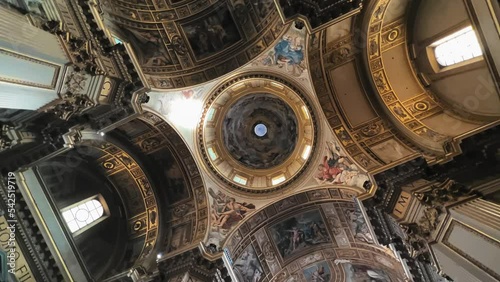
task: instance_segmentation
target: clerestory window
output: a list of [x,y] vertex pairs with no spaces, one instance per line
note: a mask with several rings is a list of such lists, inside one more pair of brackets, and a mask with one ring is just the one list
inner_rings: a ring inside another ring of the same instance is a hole
[[477,57],[482,56],[482,52],[481,47],[475,32],[471,25],[465,28],[451,34],[435,42],[430,46],[434,48],[435,59],[441,67],[447,67],[470,60]]
[[82,232],[87,229],[104,219],[105,215],[105,211],[102,203],[98,195],[93,197],[74,204],[61,210],[64,219],[66,223],[70,230],[73,234]]

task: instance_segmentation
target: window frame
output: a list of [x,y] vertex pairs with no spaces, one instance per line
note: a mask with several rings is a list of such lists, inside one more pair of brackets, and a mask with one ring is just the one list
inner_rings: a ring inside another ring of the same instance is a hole
[[[427,46],[426,51],[430,64],[432,68],[435,73],[439,73],[459,68],[473,64],[484,60],[484,49],[477,33],[477,31],[471,23],[467,23],[459,26],[449,31],[444,34],[437,37],[431,44]],[[481,55],[447,66],[442,66],[438,61],[436,56],[435,49],[440,45],[455,37],[454,35],[459,32],[470,27],[475,34],[481,49]]]
[[[75,237],[83,233],[108,218],[110,214],[107,206],[102,195],[98,194],[93,196],[92,196],[77,202],[61,209],[60,210],[61,217],[68,231]],[[102,207],[103,211],[102,215],[98,218],[89,223],[73,232],[72,232],[67,220],[64,215],[64,212],[68,211],[78,206],[87,202],[91,201],[93,200],[98,201]]]

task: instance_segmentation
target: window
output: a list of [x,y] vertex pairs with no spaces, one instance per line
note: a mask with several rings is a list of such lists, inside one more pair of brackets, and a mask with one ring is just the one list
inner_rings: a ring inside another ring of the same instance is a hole
[[100,201],[98,196],[96,196],[77,203],[66,208],[61,211],[64,219],[67,225],[72,233],[80,232],[96,224],[102,220],[104,215],[104,207]]
[[285,175],[281,174],[283,175],[280,175],[276,177],[272,178],[272,185],[277,185],[285,181],[286,179]]
[[113,35],[113,37],[112,37],[115,44],[123,44],[123,41],[119,38]]
[[441,67],[445,67],[454,65],[480,56],[482,55],[482,50],[476,35],[471,26],[469,26],[456,32],[437,41],[431,45],[434,49],[434,53],[436,60]]
[[247,178],[244,177],[239,175],[235,175],[233,179],[236,182],[243,185],[246,185],[247,181]]

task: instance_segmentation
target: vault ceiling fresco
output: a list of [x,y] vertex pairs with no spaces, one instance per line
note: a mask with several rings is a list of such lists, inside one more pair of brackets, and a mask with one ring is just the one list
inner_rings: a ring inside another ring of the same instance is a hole
[[[253,61],[236,73],[211,82],[183,90],[171,92],[154,91],[149,93],[151,98],[144,108],[159,115],[172,125],[183,138],[193,154],[201,171],[209,202],[209,226],[202,245],[221,250],[229,235],[245,220],[254,220],[260,217],[254,213],[271,202],[276,202],[286,194],[315,187],[352,187],[339,193],[348,200],[363,193],[372,187],[371,178],[350,156],[339,139],[335,138],[323,119],[316,120],[317,115],[322,115],[312,89],[308,74],[305,32],[289,25],[285,34]],[[233,153],[223,138],[213,138],[213,136],[224,136],[224,130],[248,113],[250,119],[241,120],[240,129],[231,133],[245,142],[251,142],[238,148],[248,154],[244,147],[254,146],[257,151],[262,144],[255,133],[255,125],[261,121],[268,129],[267,134],[273,134],[275,123],[292,124],[288,129],[279,128],[283,142],[290,142],[291,151],[291,155],[268,165],[258,158],[239,161],[240,155]],[[298,131],[298,139],[288,140],[286,130]],[[274,101],[260,106],[254,101],[265,98]],[[320,191],[317,197],[330,197]],[[295,155],[298,161],[292,161]],[[253,164],[262,168],[251,167]],[[281,172],[285,177],[282,181]]]
[[224,245],[225,250],[233,259],[233,270],[239,281],[250,281],[257,276],[262,279],[272,281],[403,281],[403,270],[389,251],[375,245],[374,235],[366,221],[361,207],[352,197],[357,195],[356,191],[340,188],[329,189],[314,189],[291,196],[268,206],[257,212],[250,218],[245,218],[239,228],[232,232]]
[[[182,150],[194,158],[191,167],[199,169],[199,181],[186,200],[180,198],[168,209],[173,213],[166,241],[161,243],[167,257],[172,257],[198,243],[207,256],[218,256],[223,250],[229,252],[233,262],[233,270],[242,282],[265,277],[270,281],[315,281],[355,281],[371,279],[377,281],[399,281],[404,276],[391,251],[378,247],[362,207],[356,200],[376,191],[372,174],[422,155],[431,163],[446,159],[443,146],[450,137],[425,123],[424,119],[444,113],[438,100],[418,82],[406,53],[401,53],[408,65],[401,65],[413,86],[411,97],[399,98],[404,83],[390,82],[391,77],[385,72],[389,53],[406,46],[404,14],[407,1],[371,1],[367,7],[373,14],[365,19],[363,30],[355,29],[355,19],[341,17],[333,25],[308,35],[311,30],[296,23],[281,23],[274,1],[176,1],[160,0],[151,2],[105,1],[102,5],[109,24],[117,37],[126,41],[134,52],[149,87],[149,100],[143,107],[150,124],[163,123],[171,125],[168,131],[187,147]],[[380,103],[392,121],[383,117],[375,103]],[[358,8],[360,2],[355,0],[346,12]],[[320,9],[326,10],[326,1],[320,1]],[[364,69],[369,73],[368,79],[362,79]],[[343,11],[332,9],[330,16]]]
[[214,1],[176,1],[162,0],[130,1],[108,0],[101,2],[101,7],[105,14],[108,24],[114,31],[116,37],[131,44],[137,58],[138,63],[146,75],[150,87],[166,89],[187,87],[209,81],[226,74],[246,64],[268,47],[280,36],[283,30],[283,25],[279,24],[279,16],[273,0],[253,1],[234,0]]
[[[479,172],[484,178],[497,175],[493,172],[498,161],[497,131],[490,128],[499,124],[494,98],[484,99],[476,110],[449,106],[464,97],[443,96],[442,89],[458,89],[448,80],[445,67],[429,74],[429,57],[417,56],[438,34],[427,37],[426,31],[415,31],[412,21],[425,5],[409,0],[128,0],[68,1],[57,0],[51,10],[63,19],[42,22],[33,15],[16,17],[42,29],[45,36],[62,47],[60,56],[68,58],[57,79],[55,104],[68,114],[63,115],[49,103],[31,112],[18,109],[10,100],[1,111],[0,150],[10,167],[24,178],[19,196],[27,198],[22,209],[34,211],[24,231],[36,234],[42,226],[44,239],[58,254],[47,259],[63,267],[65,277],[73,277],[68,254],[77,262],[81,276],[108,281],[142,280],[185,281],[194,273],[199,277],[235,278],[237,282],[352,281],[403,282],[428,265],[430,273],[441,272],[430,250],[435,243],[446,243],[453,214],[446,212],[476,197],[485,197],[495,183],[474,192],[458,184],[467,167],[474,166],[470,180]],[[98,229],[91,226],[74,233],[58,214],[69,202],[90,192],[106,212]],[[73,167],[60,184],[53,179],[65,169],[62,158],[68,159],[75,153],[83,164]],[[449,72],[460,76],[476,68],[490,75],[488,56],[481,57],[467,70]],[[85,99],[97,102],[91,107],[80,108]],[[68,240],[62,244],[53,239],[60,233]],[[491,91],[493,82],[488,80],[480,86]],[[58,225],[57,233],[51,231],[47,222]],[[30,168],[41,169],[41,181]],[[93,247],[99,249],[90,256],[83,253]],[[115,254],[105,263],[108,248]],[[50,209],[41,214],[40,201]],[[113,264],[119,265],[110,273],[103,273]],[[36,245],[46,255],[45,245]]]

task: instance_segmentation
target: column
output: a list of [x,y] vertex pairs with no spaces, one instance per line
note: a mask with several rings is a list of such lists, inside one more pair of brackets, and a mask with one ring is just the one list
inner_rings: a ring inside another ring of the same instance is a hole
[[500,280],[500,272],[498,269],[498,254],[500,254],[500,205],[481,199],[476,199],[462,203],[449,209],[450,216],[446,224],[446,228],[440,235],[437,243],[432,245],[432,249],[442,269],[456,281],[496,281]]
[[30,24],[27,18],[16,10],[0,6],[0,61],[0,89],[0,108],[36,110],[58,98],[58,90],[62,85],[62,78],[65,70],[65,66],[69,61],[57,37]]
[[456,219],[469,226],[494,238],[500,238],[500,205],[481,199],[476,199],[452,208],[450,211],[452,218]]

